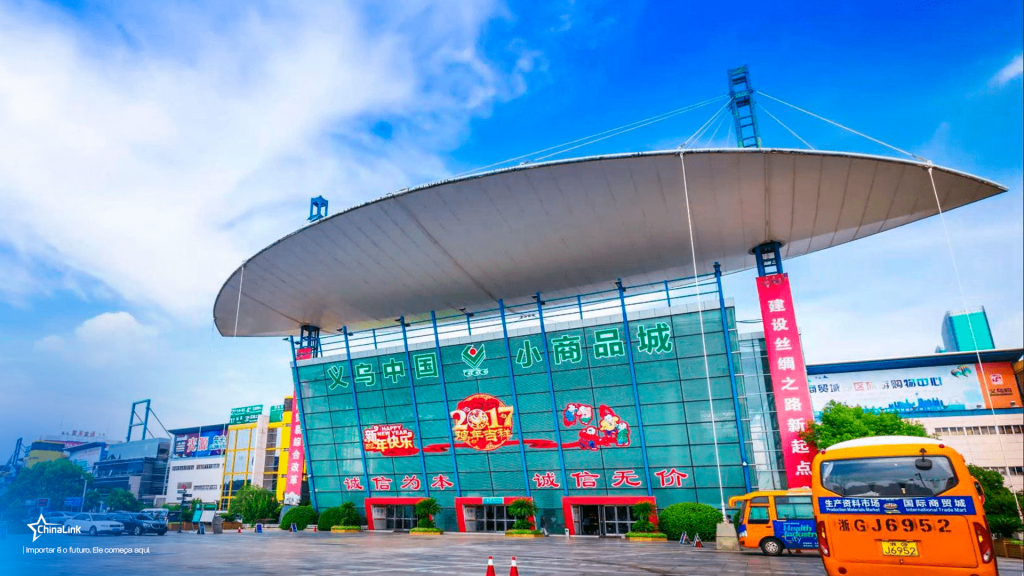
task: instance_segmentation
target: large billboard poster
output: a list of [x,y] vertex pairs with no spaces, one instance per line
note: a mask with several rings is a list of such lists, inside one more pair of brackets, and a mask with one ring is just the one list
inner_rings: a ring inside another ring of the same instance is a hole
[[200,433],[192,433],[175,436],[173,458],[179,458],[221,456],[226,448],[226,433],[222,430],[213,430]]
[[1012,367],[1008,362],[950,365],[810,375],[808,386],[815,417],[819,417],[828,401],[835,401],[876,411],[913,412],[942,412],[996,408],[1013,408],[1021,406],[1021,398],[1014,383]]

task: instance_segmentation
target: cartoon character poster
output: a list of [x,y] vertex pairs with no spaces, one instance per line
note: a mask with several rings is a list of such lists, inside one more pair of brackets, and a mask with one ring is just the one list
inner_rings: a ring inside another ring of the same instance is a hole
[[599,405],[598,410],[598,420],[593,422],[593,409],[590,405],[569,403],[563,412],[563,422],[568,426],[580,425],[584,428],[579,432],[579,445],[581,449],[597,450],[602,447],[626,447],[630,445],[630,425],[618,416],[612,409],[605,405]]

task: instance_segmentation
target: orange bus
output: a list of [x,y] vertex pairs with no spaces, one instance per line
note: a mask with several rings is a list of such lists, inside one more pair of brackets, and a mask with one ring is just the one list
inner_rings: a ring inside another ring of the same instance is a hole
[[739,544],[745,548],[760,548],[765,555],[781,555],[784,550],[816,550],[818,546],[811,497],[811,491],[808,487],[788,490],[756,491],[729,499],[729,508],[739,508],[736,525]]
[[884,574],[925,576],[932,575],[997,575],[992,540],[982,506],[984,500],[979,486],[969,472],[962,455],[934,439],[902,436],[884,436],[845,441],[818,453],[812,465],[812,494],[819,548],[827,573],[832,576],[851,576]]

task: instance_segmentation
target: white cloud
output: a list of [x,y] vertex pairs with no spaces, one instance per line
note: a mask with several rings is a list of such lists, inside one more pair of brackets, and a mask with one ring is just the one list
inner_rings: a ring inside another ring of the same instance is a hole
[[1003,86],[1015,79],[1024,76],[1024,54],[1018,54],[1006,65],[997,72],[990,81],[990,85]]
[[35,342],[35,349],[40,352],[58,354],[68,360],[95,367],[104,367],[115,363],[122,364],[131,364],[146,359],[157,345],[158,331],[156,327],[139,323],[133,315],[125,311],[103,313],[88,319],[75,328],[70,336],[48,335]]
[[[520,95],[540,55],[519,44],[506,65],[488,61],[478,48],[484,23],[503,14],[489,2],[430,4],[404,1],[376,11],[372,6],[258,6],[234,15],[176,4],[144,10],[128,4],[84,29],[54,9],[32,4],[0,5],[0,165],[0,242],[19,256],[5,263],[6,280],[0,286],[0,295],[24,296],[29,287],[47,284],[18,262],[27,259],[95,279],[132,305],[188,322],[207,321],[219,283],[247,256],[302,224],[308,198],[322,192],[336,209],[447,173],[440,153],[457,144],[472,117],[488,114],[492,103]],[[382,118],[396,127],[390,140],[380,140],[368,128]]]

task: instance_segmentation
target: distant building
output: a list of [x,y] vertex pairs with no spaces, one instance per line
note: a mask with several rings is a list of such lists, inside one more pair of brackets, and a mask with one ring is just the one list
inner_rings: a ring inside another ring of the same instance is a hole
[[173,503],[180,500],[179,489],[185,489],[192,500],[199,500],[205,503],[219,503],[221,495],[224,457],[227,441],[228,424],[215,424],[186,428],[176,429],[168,431],[174,436],[173,449],[170,458],[166,493],[157,504],[166,503]]
[[25,461],[25,466],[30,469],[36,464],[40,462],[55,461],[66,457],[64,450],[64,444],[58,441],[38,440],[32,443]]
[[162,438],[151,438],[109,446],[106,458],[96,463],[94,470],[95,478],[94,487],[104,495],[117,488],[126,489],[133,494],[145,505],[154,505],[156,497],[161,497],[165,492],[167,466],[171,445],[170,439]]
[[73,463],[78,465],[86,472],[93,472],[95,465],[106,458],[108,446],[108,442],[91,442],[89,443],[76,445],[65,448],[69,460]]
[[990,350],[995,348],[986,312],[983,306],[972,309],[946,313],[943,318],[941,332],[944,352],[962,352],[980,350]]

